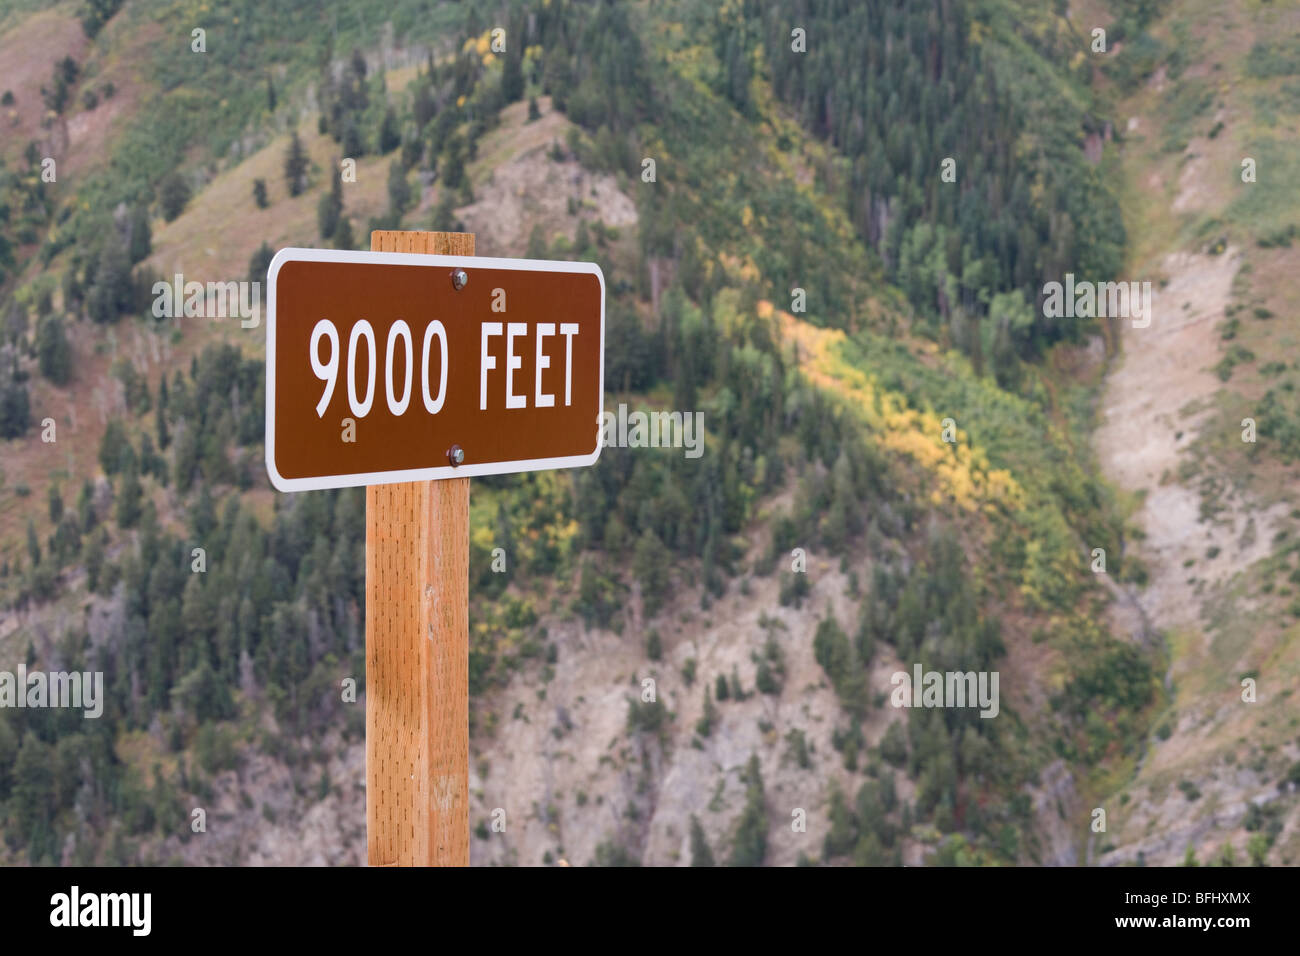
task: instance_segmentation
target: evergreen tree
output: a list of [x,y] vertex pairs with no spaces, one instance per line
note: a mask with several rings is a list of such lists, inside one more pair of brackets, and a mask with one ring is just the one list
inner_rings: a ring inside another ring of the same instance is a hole
[[714,858],[701,824],[696,816],[692,814],[690,827],[691,867],[711,867],[715,866]]
[[351,158],[357,158],[363,156],[366,151],[364,140],[359,125],[353,117],[349,116],[345,122],[342,136],[340,141],[344,155]]
[[134,265],[142,261],[151,254],[151,232],[147,205],[138,202],[133,208],[129,229],[129,263]]
[[83,552],[83,560],[87,573],[87,588],[92,593],[98,593],[100,580],[105,558],[105,545],[100,533],[91,533],[85,538]]
[[12,812],[19,833],[34,844],[38,835],[43,849],[54,807],[53,756],[51,748],[42,742],[32,730],[26,730],[13,770]]
[[34,566],[40,563],[42,553],[33,520],[29,514],[26,529],[26,543],[28,555],[31,563]]
[[641,583],[645,614],[651,617],[657,612],[667,591],[670,579],[671,554],[652,530],[646,527],[637,543],[633,560],[633,572]]
[[542,227],[538,222],[531,230],[525,253],[525,258],[536,259],[543,259],[548,257],[547,245]]
[[72,366],[72,354],[71,347],[64,332],[62,321],[54,316],[48,316],[41,321],[38,328],[36,348],[39,368],[42,375],[55,385],[65,385],[71,380]]
[[132,310],[134,306],[135,289],[131,275],[131,266],[125,249],[118,240],[116,232],[110,231],[104,238],[95,270],[95,276],[86,298],[87,311],[93,321],[100,323],[115,322],[121,315]]
[[391,152],[401,144],[401,132],[395,112],[391,107],[386,109],[381,124],[378,137],[379,154],[385,154]]
[[176,171],[172,171],[164,177],[159,187],[159,199],[161,210],[166,221],[171,222],[179,216],[191,198],[191,191],[184,178]]
[[461,231],[461,227],[455,215],[455,195],[450,189],[442,188],[439,192],[439,197],[434,209],[431,219],[430,228],[434,231]]
[[141,520],[143,491],[134,459],[125,469],[120,484],[116,508],[116,518],[119,528],[128,529],[135,526]]
[[756,754],[752,754],[742,779],[746,785],[746,800],[737,827],[729,864],[733,866],[760,866],[765,859],[767,847],[767,824],[764,789],[759,762]]
[[355,248],[355,241],[351,219],[345,216],[341,218],[333,238],[333,245],[335,249],[350,250]]
[[[525,90],[525,81],[522,69],[522,61],[523,55],[522,44],[517,41],[510,43],[506,53],[502,77],[502,96],[505,103],[509,104],[517,101],[522,98]],[[516,27],[511,27],[511,37],[517,37]]]
[[907,747],[902,721],[893,721],[889,726],[880,744],[880,755],[888,763],[896,767],[900,767],[907,761]]
[[301,194],[307,187],[306,177],[308,166],[308,158],[296,129],[291,131],[291,139],[286,154],[284,167],[285,177],[290,196],[295,197]]
[[0,350],[0,438],[14,438],[23,435],[30,425],[30,402],[28,392],[18,373],[16,353],[12,353],[12,358],[6,363],[4,354]]
[[77,518],[79,527],[85,532],[89,531],[98,519],[94,509],[94,486],[89,478],[84,480],[77,499]]
[[157,410],[155,417],[156,439],[159,450],[164,452],[170,444],[170,434],[167,423],[168,407],[168,393],[165,375],[160,379]]
[[706,683],[703,694],[703,715],[696,724],[695,730],[698,735],[705,738],[710,736],[717,717],[717,711]]
[[99,463],[105,474],[111,477],[122,471],[127,461],[134,461],[134,452],[124,426],[120,420],[113,418],[108,421],[99,449]]
[[256,250],[250,259],[249,270],[250,281],[264,281],[268,273],[271,260],[274,256],[274,251],[268,243],[264,241],[260,247]]
[[830,827],[825,838],[823,848],[823,857],[828,860],[849,853],[857,842],[857,826],[844,795],[838,786],[833,786],[830,795],[830,807],[829,811]]
[[327,240],[334,236],[337,230],[343,209],[343,193],[340,166],[335,163],[330,190],[322,195],[318,205],[318,231],[321,238]]
[[410,205],[411,199],[411,189],[405,173],[400,162],[394,162],[390,165],[387,184],[389,200],[389,214],[396,219],[402,215]]

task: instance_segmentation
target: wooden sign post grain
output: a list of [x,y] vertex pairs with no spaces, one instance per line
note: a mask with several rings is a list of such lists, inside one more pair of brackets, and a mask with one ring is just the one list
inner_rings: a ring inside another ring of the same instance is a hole
[[469,477],[594,465],[600,454],[604,340],[604,280],[598,264],[475,257],[473,234],[375,231],[370,252],[283,248],[272,258],[267,276],[266,461],[270,483],[281,493],[366,485],[366,727],[368,859],[371,865],[469,865],[468,778],[468,651]]
[[[369,865],[469,865],[468,775],[468,628],[469,478],[372,485],[366,487],[366,727],[367,833]],[[409,231],[372,232],[372,251],[457,255],[474,255],[474,234]]]

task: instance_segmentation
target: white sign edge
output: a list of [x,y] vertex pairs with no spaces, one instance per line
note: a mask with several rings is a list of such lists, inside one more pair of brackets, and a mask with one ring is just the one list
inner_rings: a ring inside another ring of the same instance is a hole
[[[602,270],[596,263],[561,260],[541,260],[489,257],[315,249],[285,246],[274,255],[267,272],[265,422],[264,447],[268,477],[276,490],[286,493],[404,482],[515,473],[589,466],[597,462],[602,450],[600,424],[604,400],[605,310],[605,283]],[[350,263],[407,265],[434,268],[463,268],[472,275],[473,268],[596,275],[600,287],[599,393],[601,410],[593,423],[596,440],[595,450],[584,455],[502,462],[437,466],[428,468],[303,478],[284,478],[276,468],[274,453],[276,286],[279,270],[284,264],[295,261],[320,261]]]

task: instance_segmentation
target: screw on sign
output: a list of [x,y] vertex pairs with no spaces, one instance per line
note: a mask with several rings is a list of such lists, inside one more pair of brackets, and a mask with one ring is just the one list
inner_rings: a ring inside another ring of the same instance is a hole
[[372,234],[372,253],[285,248],[274,257],[268,273],[266,455],[271,484],[285,492],[364,485],[366,489],[366,693],[367,839],[370,865],[468,865],[468,476],[590,465],[599,457],[604,355],[604,280],[597,265],[586,263],[474,258],[472,234],[379,231]]

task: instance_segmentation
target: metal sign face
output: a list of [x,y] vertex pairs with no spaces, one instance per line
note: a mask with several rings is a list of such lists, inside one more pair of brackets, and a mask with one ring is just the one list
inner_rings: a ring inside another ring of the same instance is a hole
[[286,248],[275,255],[268,272],[265,459],[272,484],[281,492],[586,466],[599,458],[604,356],[604,277],[592,263]]

